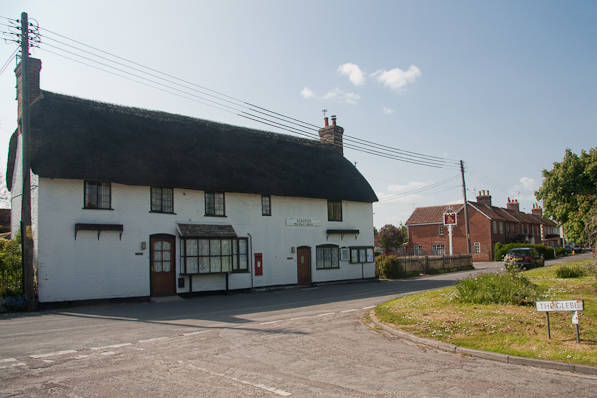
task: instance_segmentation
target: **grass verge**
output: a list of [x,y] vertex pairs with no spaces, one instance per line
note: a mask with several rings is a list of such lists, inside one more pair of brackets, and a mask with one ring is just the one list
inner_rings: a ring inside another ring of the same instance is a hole
[[[505,354],[597,366],[597,274],[595,270],[595,259],[571,262],[556,266],[531,270],[523,273],[529,280],[541,288],[544,300],[584,299],[585,311],[579,312],[581,337],[581,343],[576,343],[575,326],[571,324],[571,312],[550,313],[551,339],[547,339],[546,313],[536,311],[534,305],[486,304],[465,304],[460,301],[456,287],[451,287],[412,295],[395,299],[379,305],[375,309],[376,315],[381,321],[394,324],[400,329],[421,337],[430,338],[465,347]],[[566,266],[573,266],[588,270],[584,276],[576,278],[557,278],[557,269]]]

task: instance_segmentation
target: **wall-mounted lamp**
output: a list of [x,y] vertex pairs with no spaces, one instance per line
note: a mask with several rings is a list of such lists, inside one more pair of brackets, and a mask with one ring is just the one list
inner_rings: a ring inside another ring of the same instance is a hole
[[142,241],[140,245],[141,250],[146,250],[147,244],[147,242],[146,241]]
[[290,251],[291,253],[295,253],[295,247],[291,247]]

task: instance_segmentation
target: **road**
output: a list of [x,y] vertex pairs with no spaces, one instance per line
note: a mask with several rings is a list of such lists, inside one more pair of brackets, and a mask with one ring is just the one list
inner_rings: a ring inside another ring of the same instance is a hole
[[477,263],[477,271],[437,275],[405,280],[343,284],[219,296],[209,296],[164,303],[126,303],[78,307],[31,314],[4,315],[0,319],[0,397],[92,396],[163,397],[275,397],[280,396],[313,397],[491,396],[594,396],[597,389],[597,377],[500,363],[433,350],[368,329],[361,321],[364,311],[379,303],[402,294],[446,286],[475,272],[493,272],[502,267],[497,263]]

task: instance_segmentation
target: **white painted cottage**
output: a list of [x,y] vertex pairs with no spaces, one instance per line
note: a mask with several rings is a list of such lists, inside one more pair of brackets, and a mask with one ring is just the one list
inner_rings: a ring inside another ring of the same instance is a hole
[[[114,105],[39,90],[40,61],[32,59],[31,159],[32,169],[32,224],[39,299],[41,303],[78,300],[156,296],[298,284],[374,277],[372,203],[378,199],[369,184],[342,152],[342,128],[333,123],[319,131],[321,142],[229,125],[172,114]],[[20,136],[18,128],[10,140],[6,182],[12,194],[12,235],[19,230],[22,185]]]

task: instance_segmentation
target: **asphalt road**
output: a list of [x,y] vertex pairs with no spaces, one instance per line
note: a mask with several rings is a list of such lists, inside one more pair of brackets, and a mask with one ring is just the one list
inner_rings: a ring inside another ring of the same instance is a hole
[[[165,303],[128,303],[79,307],[32,314],[7,315],[0,317],[0,397],[67,396],[187,397],[364,396],[396,397],[407,396],[576,396],[595,396],[597,377],[505,364],[433,350],[368,329],[361,321],[362,314],[372,306],[401,294],[446,286],[472,273],[462,272],[406,280],[358,283],[219,296],[208,296]],[[476,272],[493,272],[502,267],[497,263],[478,263]]]

